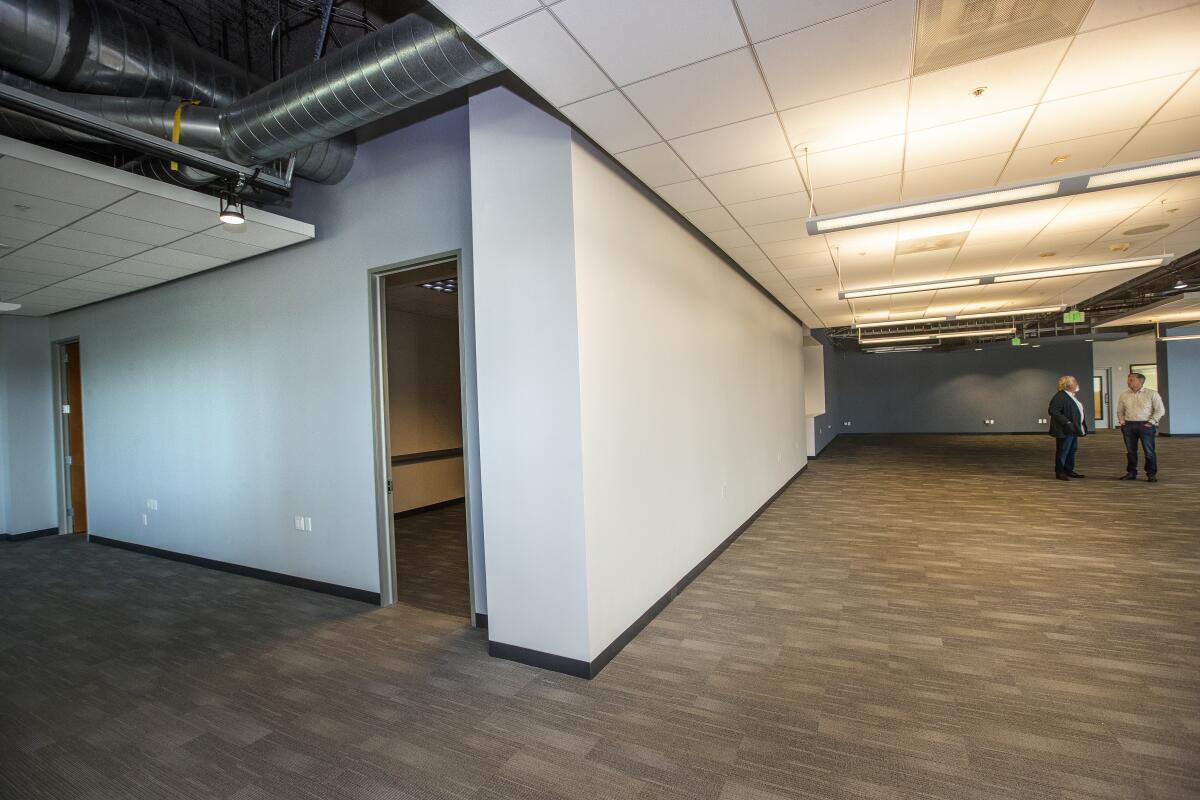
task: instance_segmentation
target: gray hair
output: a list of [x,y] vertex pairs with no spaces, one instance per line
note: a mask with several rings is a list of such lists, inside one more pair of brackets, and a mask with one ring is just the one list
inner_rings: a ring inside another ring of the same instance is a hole
[[1146,379],[1144,374],[1137,372],[1133,372],[1129,374],[1133,377],[1137,378],[1140,382],[1144,384]]

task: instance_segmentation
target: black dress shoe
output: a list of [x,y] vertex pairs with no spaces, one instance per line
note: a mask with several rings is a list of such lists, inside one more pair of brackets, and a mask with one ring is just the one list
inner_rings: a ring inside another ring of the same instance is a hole
[[1060,474],[1056,474],[1056,479],[1064,481],[1069,481],[1068,475],[1059,473]]
[[1157,482],[1157,480],[1156,476],[1148,476],[1147,479],[1148,482]]
[[1072,471],[1066,473],[1070,478],[1079,479],[1085,478],[1087,476]]
[[1127,473],[1118,479],[1120,480],[1136,480],[1137,476],[1135,473]]

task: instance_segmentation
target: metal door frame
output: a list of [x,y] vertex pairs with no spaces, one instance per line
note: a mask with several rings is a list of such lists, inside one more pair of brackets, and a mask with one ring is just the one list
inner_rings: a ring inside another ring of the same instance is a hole
[[[69,441],[69,427],[64,418],[63,407],[68,404],[66,370],[66,345],[80,342],[79,336],[73,336],[51,342],[54,409],[55,445],[55,455],[57,484],[58,528],[59,534],[74,534],[73,513],[70,500],[72,489],[70,466],[67,462],[70,450]],[[87,488],[85,459],[85,492]]]

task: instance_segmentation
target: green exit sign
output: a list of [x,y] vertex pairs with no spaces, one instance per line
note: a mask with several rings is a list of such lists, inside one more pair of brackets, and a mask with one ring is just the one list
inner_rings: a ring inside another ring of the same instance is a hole
[[1011,344],[1014,346],[1021,346],[1021,338],[1018,336],[1011,339]]
[[1085,318],[1084,312],[1078,310],[1064,311],[1063,318],[1063,323],[1080,323],[1084,322]]

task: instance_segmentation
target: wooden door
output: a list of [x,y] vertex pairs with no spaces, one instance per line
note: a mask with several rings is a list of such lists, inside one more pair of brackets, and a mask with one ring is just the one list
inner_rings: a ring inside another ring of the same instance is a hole
[[69,506],[72,513],[69,519],[71,533],[87,533],[87,517],[83,423],[83,409],[79,342],[66,343],[63,348],[65,362],[63,371],[65,386],[64,426],[70,490]]

